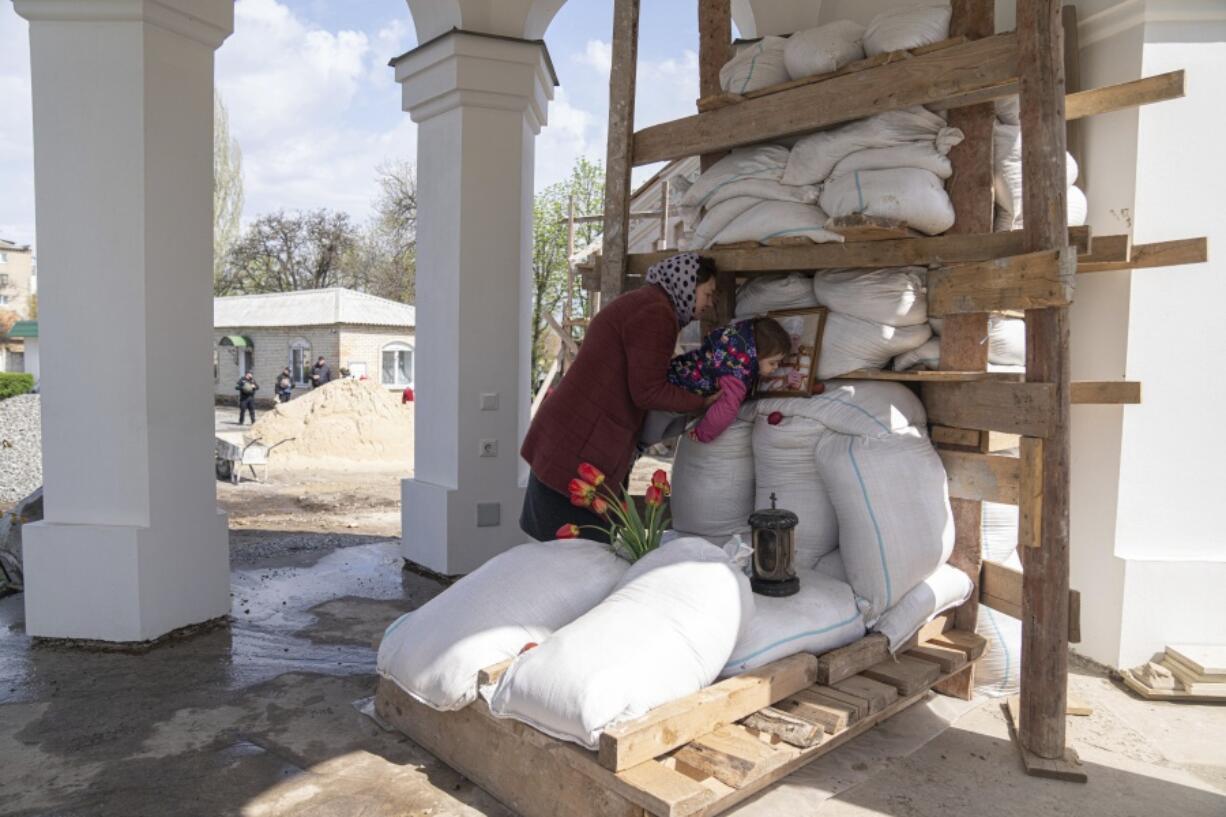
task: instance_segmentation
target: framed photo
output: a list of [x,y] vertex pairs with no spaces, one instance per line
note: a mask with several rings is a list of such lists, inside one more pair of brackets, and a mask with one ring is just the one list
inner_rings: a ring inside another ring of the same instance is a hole
[[771,376],[759,378],[756,395],[777,397],[790,396],[806,397],[810,395],[816,379],[817,368],[828,311],[824,306],[807,309],[771,312],[766,315],[777,321],[792,338],[792,352],[783,359],[779,368]]

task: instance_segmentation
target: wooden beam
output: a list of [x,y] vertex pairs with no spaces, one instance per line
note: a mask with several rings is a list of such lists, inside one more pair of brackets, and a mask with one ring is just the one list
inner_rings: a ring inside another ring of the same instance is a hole
[[798,134],[865,117],[886,110],[920,104],[934,104],[972,92],[1006,87],[1018,75],[1017,36],[1010,33],[978,40],[920,56],[780,92],[646,128],[634,135],[634,163],[638,165],[702,154]]
[[1076,751],[1070,747],[1063,748],[1059,756],[1050,758],[1038,755],[1027,748],[1024,744],[1019,726],[1021,722],[1021,708],[1020,695],[1000,703],[1009,727],[1010,734],[1017,744],[1024,768],[1028,775],[1067,782],[1088,783],[1088,776]]
[[907,651],[907,655],[937,664],[942,674],[948,674],[954,672],[967,664],[967,657],[963,651],[934,644],[922,644]]
[[1020,441],[1019,474],[1019,523],[1018,538],[1019,546],[1025,548],[1038,548],[1041,542],[1041,525],[1044,488],[1043,467],[1043,440],[1031,437],[1023,437]]
[[1090,251],[1079,255],[1077,260],[1078,264],[1078,272],[1085,272],[1094,270],[1083,268],[1092,264],[1128,262],[1130,258],[1131,248],[1131,235],[1127,234],[1120,235],[1094,236],[1090,244]]
[[[1024,604],[1024,576],[1023,572],[1002,563],[985,560],[982,566],[981,585],[980,594],[982,603],[991,608],[1012,617],[1022,619]],[[1070,616],[1069,637],[1071,642],[1076,643],[1080,640],[1079,616],[1080,604],[1080,591],[1069,589],[1069,607],[1078,611],[1077,616]]]
[[914,370],[901,372],[881,369],[862,369],[839,375],[838,380],[873,380],[897,382],[942,383],[990,381],[1009,382],[1021,382],[1023,378],[1020,373],[1006,372],[929,370]]
[[[1064,98],[1065,120],[1074,120],[1086,117],[1183,97],[1185,93],[1185,71],[1177,70],[1168,73],[1146,77],[1137,80],[1069,94]],[[1019,23],[1018,30],[1022,31]]]
[[664,754],[724,725],[731,724],[814,683],[817,676],[817,659],[812,655],[800,653],[726,680],[659,707],[639,718],[609,727],[600,737],[599,763],[612,771],[620,771]]
[[1000,431],[1038,437],[1048,437],[1053,431],[1053,415],[1056,396],[1053,384],[1032,382],[1022,383],[974,382],[970,383],[923,384],[922,395],[930,422],[958,427]]
[[885,660],[890,656],[888,640],[883,634],[870,634],[849,645],[828,652],[818,657],[817,672],[817,684],[831,686],[855,675],[868,667]]
[[634,119],[638,36],[640,0],[614,0],[614,7],[609,94],[609,121],[607,138],[606,171],[602,248],[603,258],[601,277],[602,304],[606,305],[622,291],[628,250],[630,220],[629,213],[632,194],[631,177],[633,166]]
[[[1064,757],[1068,659],[1069,515],[1069,315],[1065,305],[1026,310],[1026,376],[1032,385],[1049,389],[1048,432],[1042,442],[1041,547],[1021,547],[1025,571],[1021,680],[1020,746],[1039,758],[1060,759]],[[1019,0],[1017,7],[1020,100],[1026,251],[1037,252],[1063,249],[1067,230],[1066,116],[1060,0]]]
[[[731,0],[698,0],[699,59],[700,95],[704,97],[721,93],[720,70],[733,57],[732,40]],[[712,151],[700,156],[700,170],[704,172],[724,155],[724,151]]]
[[1068,250],[1049,250],[933,270],[928,275],[928,313],[933,316],[1067,305],[1072,301],[1076,256]]
[[895,687],[900,695],[907,696],[930,687],[942,673],[938,664],[901,654],[893,658],[879,663],[863,671],[863,676]]
[[931,440],[943,447],[953,446],[959,449],[972,449],[976,452],[980,451],[981,431],[972,429],[953,428],[934,424],[931,428]]
[[1070,399],[1073,404],[1107,404],[1116,405],[1141,403],[1141,383],[1137,381],[1078,381],[1070,383]]
[[941,635],[930,639],[930,643],[953,649],[958,649],[966,654],[968,661],[975,661],[984,654],[987,644],[986,639],[976,633],[971,633],[958,630],[949,630]]
[[1194,264],[1208,261],[1207,239],[1203,237],[1194,238],[1138,245],[1133,245],[1129,256],[1126,260],[1108,261],[1098,261],[1091,259],[1084,264],[1078,263],[1077,273],[1090,273]]
[[951,497],[970,500],[987,501],[1017,505],[1019,499],[1020,462],[1018,458],[938,449],[948,477]]
[[[753,273],[771,274],[781,272],[852,267],[881,268],[914,265],[936,266],[984,261],[1005,256],[1019,255],[1025,252],[1023,230],[992,233],[956,234],[886,241],[835,243],[771,247],[756,246],[736,249],[715,248],[698,251],[699,255],[712,258],[719,269],[728,269],[743,277]],[[670,252],[632,253],[628,259],[629,275],[641,278],[650,266],[674,253]],[[1070,227],[1067,241],[1081,252],[1090,250],[1090,231],[1084,227]]]
[[514,659],[507,659],[503,661],[479,671],[477,678],[477,685],[478,689],[484,686],[496,683],[505,673],[510,666]]
[[711,777],[732,788],[740,788],[753,778],[763,775],[790,758],[787,753],[775,751],[770,745],[761,741],[742,726],[734,724],[721,727],[683,746],[674,756],[677,763]]
[[[1068,105],[1068,96],[1083,90],[1080,68],[1080,48],[1078,24],[1078,11],[1076,5],[1071,4],[1061,7],[1061,23],[1063,35],[1063,59],[1065,74],[1066,110]],[[1083,190],[1087,189],[1088,180],[1084,146],[1084,123],[1077,121],[1066,121],[1066,139],[1067,149],[1079,166],[1078,184]]]
[[749,716],[741,723],[749,730],[775,737],[794,746],[805,748],[819,744],[824,739],[825,731],[821,724],[792,715],[773,707],[767,707]]

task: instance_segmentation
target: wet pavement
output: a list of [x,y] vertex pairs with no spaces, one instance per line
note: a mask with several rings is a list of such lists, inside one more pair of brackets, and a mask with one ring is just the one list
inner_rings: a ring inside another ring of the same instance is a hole
[[[0,600],[0,814],[33,816],[243,815],[249,817],[508,815],[491,797],[398,734],[382,731],[354,707],[374,692],[375,640],[390,621],[441,592],[440,582],[403,569],[396,542],[335,534],[234,531],[231,619],[222,626],[136,654],[33,643],[23,632],[21,595]],[[1069,684],[1096,709],[1092,717],[1069,720],[1070,739],[1090,766],[1091,782],[1084,787],[1024,777],[995,701],[965,704],[938,697],[901,714],[735,810],[736,814],[907,815],[1151,815],[1226,816],[1225,707],[1154,704],[1137,700],[1100,673],[1081,667]]]

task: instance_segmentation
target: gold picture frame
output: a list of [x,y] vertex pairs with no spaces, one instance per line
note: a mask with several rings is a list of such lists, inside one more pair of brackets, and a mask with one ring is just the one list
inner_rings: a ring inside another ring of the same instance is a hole
[[755,392],[756,397],[810,397],[815,382],[828,311],[825,307],[810,308],[769,312],[766,316],[778,321],[793,339],[793,351],[784,358],[779,368],[769,377],[760,377]]

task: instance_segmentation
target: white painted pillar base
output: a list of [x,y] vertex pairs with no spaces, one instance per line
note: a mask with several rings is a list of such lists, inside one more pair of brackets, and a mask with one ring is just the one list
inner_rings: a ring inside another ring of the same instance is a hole
[[45,519],[25,531],[26,629],[33,636],[140,642],[229,612],[227,518],[216,509],[213,461],[211,376],[212,136],[214,51],[233,29],[232,0],[15,0],[16,11],[30,21],[40,293],[40,327]]
[[[404,108],[418,125],[417,363],[415,477],[402,484],[403,556],[442,574],[467,573],[501,552],[528,539],[517,527],[527,470],[517,453],[529,421],[531,267],[534,139],[544,122],[554,83],[543,43],[453,31],[414,50],[395,61],[397,81],[402,84]],[[479,524],[479,505],[498,516],[495,524]],[[482,457],[482,441],[495,440],[497,456]]]

